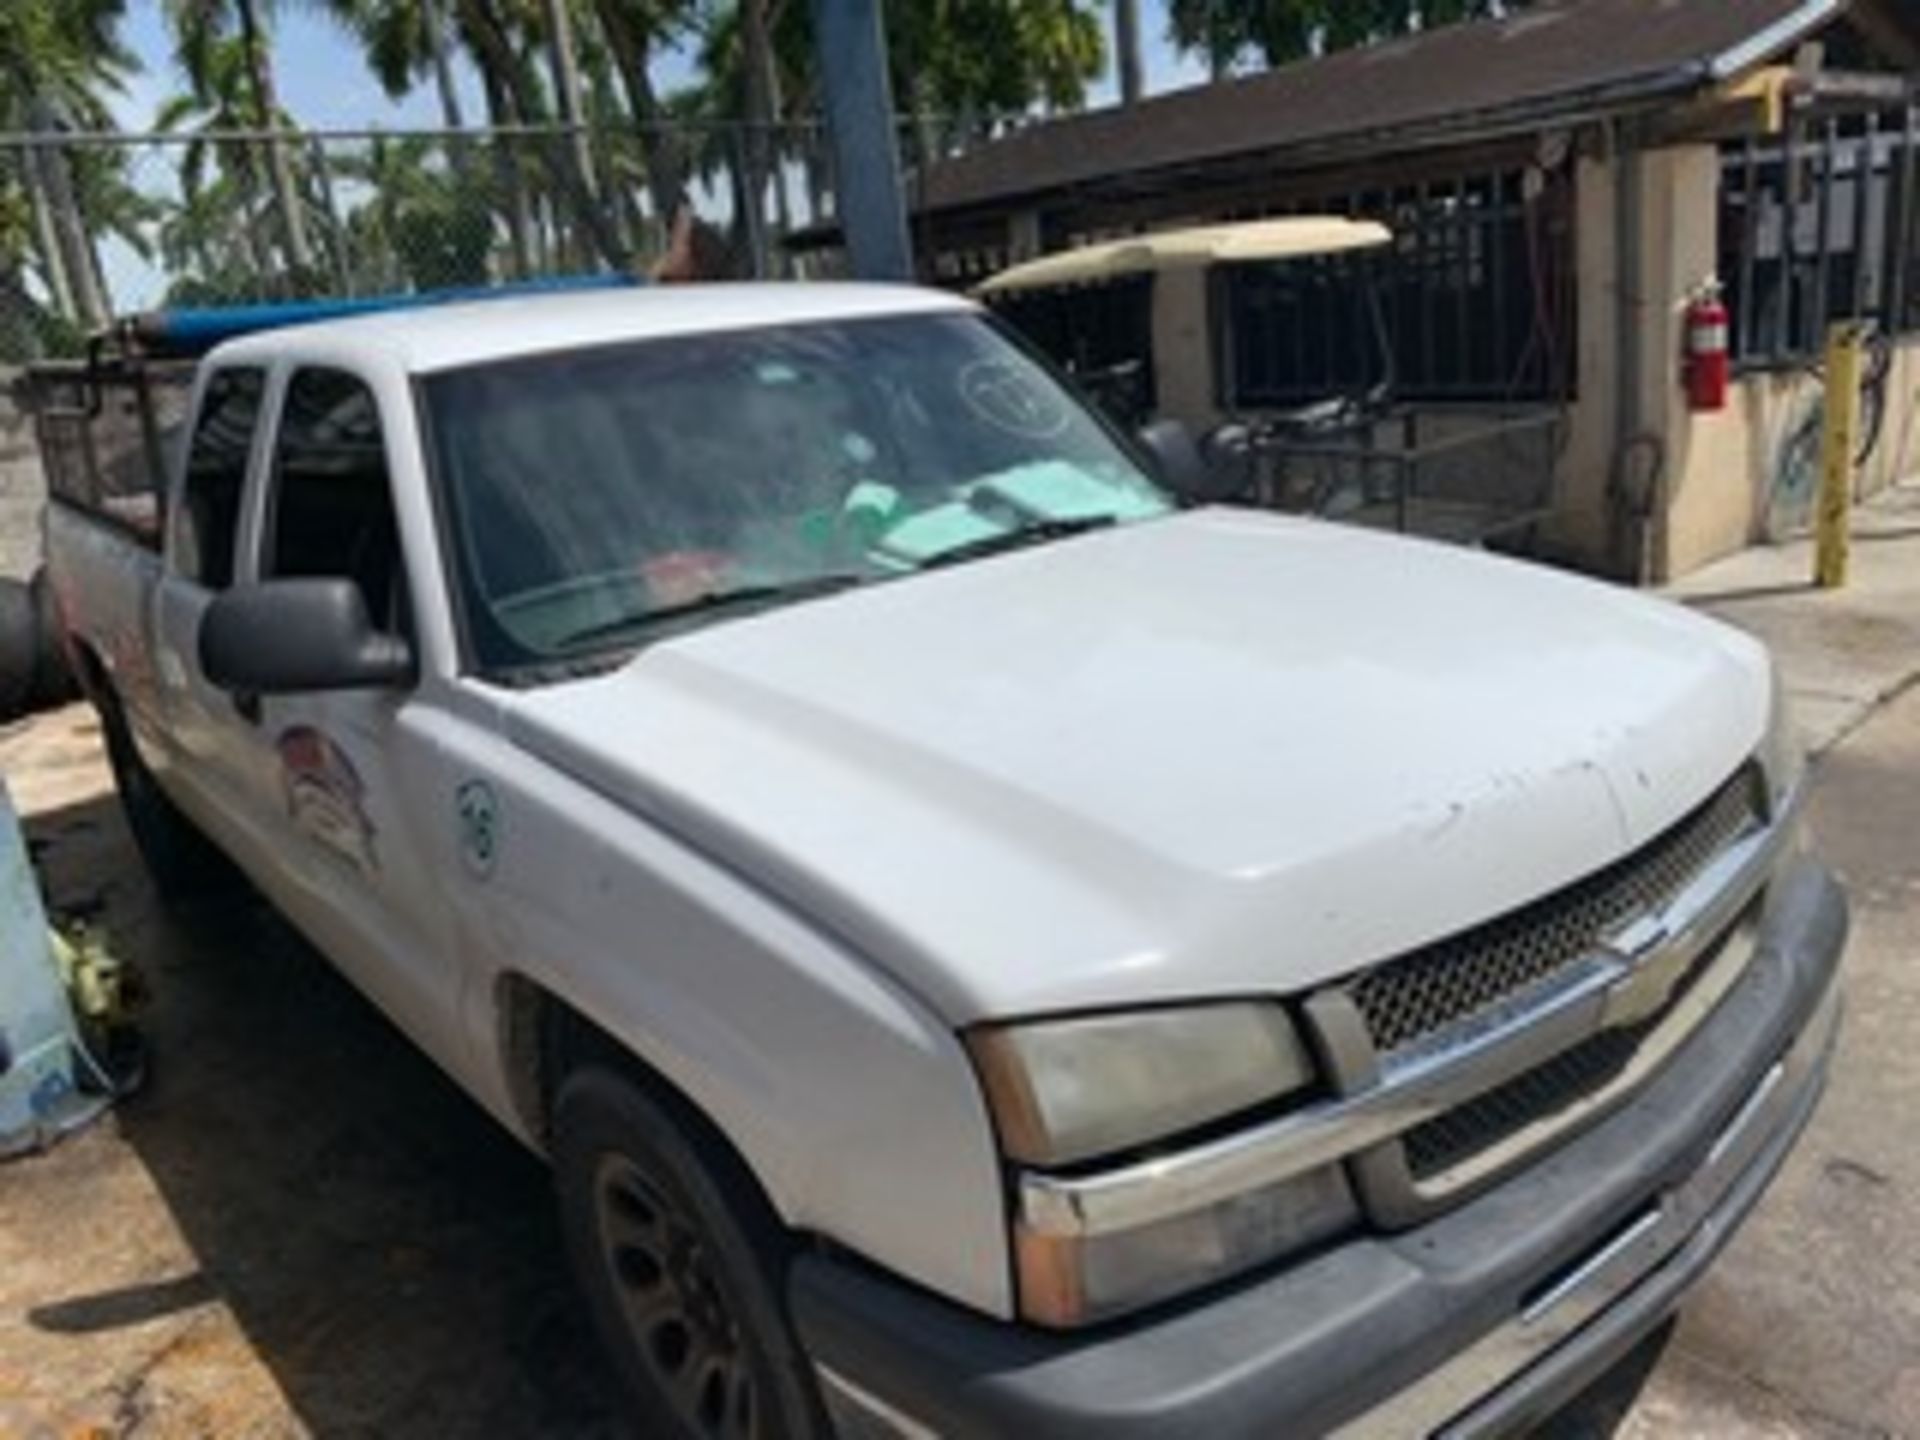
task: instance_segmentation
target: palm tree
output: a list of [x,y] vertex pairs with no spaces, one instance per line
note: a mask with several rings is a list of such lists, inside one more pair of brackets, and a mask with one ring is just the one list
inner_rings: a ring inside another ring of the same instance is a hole
[[595,190],[590,137],[586,130],[582,104],[582,87],[579,55],[575,44],[571,0],[543,0],[543,21],[555,95],[561,122],[568,127],[575,168],[589,195]]
[[772,127],[781,107],[773,35],[778,9],[772,0],[739,0],[739,36],[743,74],[745,139],[740,157],[745,169],[742,190],[749,203],[744,213],[746,241],[757,273],[764,272],[770,260],[765,229],[765,201],[770,178],[777,194],[784,200],[785,186],[780,182],[777,148]]
[[[124,14],[123,0],[7,0],[0,4],[0,128],[52,135],[71,129],[106,129],[112,122],[100,92],[117,88],[134,61],[117,42],[117,27]],[[56,143],[27,149],[22,167],[30,229],[47,289],[60,316],[91,330],[107,323],[108,304],[75,177],[70,147]]]
[[343,176],[356,182],[367,198],[347,217],[346,228],[354,258],[353,280],[364,288],[389,290],[410,287],[420,289],[485,283],[493,233],[485,204],[469,178],[443,163],[436,146],[423,137],[376,137],[365,151],[342,162]]
[[432,79],[446,129],[457,131],[465,129],[464,110],[452,70],[452,40],[448,10],[442,0],[323,0],[324,8],[360,42],[373,73],[390,98],[398,99],[410,91],[419,79]]
[[209,286],[222,286],[228,276],[251,269],[252,258],[237,253],[250,227],[233,221],[244,210],[231,177],[219,176],[210,183],[183,184],[180,196],[167,202],[158,229],[158,250],[168,273]]
[[1242,56],[1256,53],[1269,66],[1466,19],[1509,13],[1524,7],[1528,0],[1169,0],[1169,35],[1178,49],[1206,56],[1216,80],[1223,77]]
[[[270,177],[263,183],[258,151],[251,143],[227,138],[233,131],[256,129],[248,45],[240,36],[208,41],[198,56],[188,92],[163,101],[154,120],[155,131],[184,136],[179,163],[180,188],[186,204],[192,208],[217,180],[231,203],[230,223],[236,221],[237,243],[253,273],[251,292],[262,293],[274,268],[263,238],[277,229],[285,235],[297,227],[305,234],[305,218],[297,190],[290,199],[279,195]],[[298,216],[294,226],[285,222],[288,212]]]
[[649,66],[654,47],[676,38],[686,25],[684,13],[673,3],[637,3],[633,0],[595,0],[596,15],[626,97],[629,114],[638,131],[648,190],[656,218],[667,224],[685,201],[687,160],[685,151],[667,117],[666,110],[652,83]]
[[[537,124],[551,121],[552,114],[536,73],[526,57],[542,40],[537,28],[530,30],[520,5],[513,0],[454,0],[454,18],[480,72],[495,122]],[[629,267],[631,253],[607,209],[596,200],[580,151],[571,145],[538,148],[539,159],[578,233],[584,236],[606,265],[619,271]],[[504,149],[499,152],[501,174],[514,214],[515,247],[518,252],[527,239],[522,211],[525,204],[516,156]]]
[[272,0],[165,0],[176,38],[177,56],[196,95],[205,92],[213,52],[224,40],[237,39],[247,86],[246,97],[251,111],[248,127],[265,131],[268,170],[289,267],[301,283],[314,274],[314,251],[310,241],[289,151],[280,134],[283,117],[277,102],[271,57],[259,8]]
[[945,116],[975,115],[990,120],[1022,116],[1038,104],[1058,111],[1084,106],[1087,83],[1101,72],[1106,62],[1105,28],[1093,6],[1083,0],[948,0],[941,6],[895,6],[887,14],[889,48],[897,93],[921,93],[926,104]]
[[24,186],[0,185],[0,359],[15,361],[37,359],[41,353],[41,311],[27,288],[24,277],[35,242],[35,222]]

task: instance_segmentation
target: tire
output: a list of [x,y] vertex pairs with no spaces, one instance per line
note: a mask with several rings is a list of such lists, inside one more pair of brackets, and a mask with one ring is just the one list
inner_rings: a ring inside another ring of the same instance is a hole
[[32,703],[41,708],[50,708],[66,703],[79,695],[79,685],[68,664],[64,633],[51,583],[43,567],[35,572],[28,586],[35,625]]
[[31,704],[36,670],[36,627],[32,598],[27,586],[15,580],[0,578],[0,722],[14,719],[27,712]]
[[139,754],[116,697],[103,681],[94,699],[100,716],[103,741],[124,815],[143,862],[163,900],[170,903],[190,900],[236,888],[237,874],[230,863],[166,796]]
[[707,1440],[815,1440],[828,1434],[810,1369],[791,1330],[783,1298],[788,1241],[743,1166],[723,1148],[630,1081],[605,1068],[585,1068],[561,1085],[553,1111],[553,1156],[562,1227],[573,1268],[639,1436]]

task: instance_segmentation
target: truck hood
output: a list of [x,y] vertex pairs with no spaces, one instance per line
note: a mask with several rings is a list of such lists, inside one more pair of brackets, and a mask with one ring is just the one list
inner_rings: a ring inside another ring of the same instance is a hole
[[1762,742],[1771,698],[1767,656],[1751,639],[1675,606],[1534,566],[1333,525],[1205,510],[1096,534],[724,622],[652,647],[617,672],[515,696],[504,717],[512,741],[742,874],[893,975],[952,1022],[1188,997],[1294,991],[1437,939],[1572,882],[1647,841],[1708,795]]

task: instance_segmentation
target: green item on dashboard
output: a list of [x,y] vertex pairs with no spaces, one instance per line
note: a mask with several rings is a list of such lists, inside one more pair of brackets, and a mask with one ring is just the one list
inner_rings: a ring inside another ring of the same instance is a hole
[[1009,526],[981,513],[964,501],[951,501],[907,517],[888,529],[872,549],[876,558],[884,562],[917,566],[951,549],[1004,533]]
[[997,498],[1026,515],[1048,520],[1070,520],[1108,515],[1118,522],[1148,518],[1166,512],[1166,501],[1146,489],[1112,483],[1077,466],[1059,461],[1044,461],[1018,466],[982,479],[968,487],[969,498],[977,507]]
[[797,525],[803,543],[818,555],[830,555],[844,547],[855,550],[867,550],[873,548],[897,517],[901,504],[899,492],[889,485],[863,479],[852,486],[838,507],[824,507],[808,510],[798,517]]

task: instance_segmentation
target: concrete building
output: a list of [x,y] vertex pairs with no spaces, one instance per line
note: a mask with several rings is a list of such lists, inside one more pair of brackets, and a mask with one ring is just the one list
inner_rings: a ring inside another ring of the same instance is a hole
[[[1400,396],[1440,415],[1529,406],[1561,410],[1565,423],[1544,547],[1586,568],[1646,582],[1665,580],[1804,520],[1817,461],[1818,364],[1829,321],[1863,315],[1891,337],[1867,405],[1874,443],[1858,485],[1874,491],[1920,465],[1920,5],[1911,0],[1544,0],[1505,20],[1468,23],[1115,108],[1032,125],[941,162],[922,177],[915,231],[925,275],[963,285],[1015,260],[1093,240],[1175,225],[1321,211],[1383,219],[1398,239],[1376,274]],[[1358,278],[1334,265],[1175,274],[1113,287],[1076,311],[1072,344],[1094,352],[1151,347],[1158,408],[1198,425],[1303,401],[1368,378],[1358,334]],[[1683,314],[1690,296],[1709,279],[1726,291],[1736,380],[1724,411],[1694,414],[1683,386]]]

